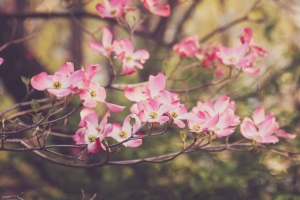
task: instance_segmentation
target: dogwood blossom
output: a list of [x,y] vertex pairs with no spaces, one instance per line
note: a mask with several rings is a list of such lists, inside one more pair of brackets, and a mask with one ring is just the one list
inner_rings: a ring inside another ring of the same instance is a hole
[[113,47],[112,40],[113,36],[110,30],[104,27],[102,27],[102,33],[103,31],[102,40],[102,44],[96,41],[90,41],[88,44],[91,50],[97,51],[101,53],[102,55],[106,56],[110,56],[111,52],[113,51]]
[[64,97],[72,93],[72,84],[74,84],[81,81],[84,77],[84,73],[82,70],[78,70],[74,72],[74,67],[72,70],[72,64],[68,63],[70,64],[65,64],[53,75],[49,75],[45,72],[43,72],[35,76],[31,79],[31,84],[34,89],[41,91],[47,90],[49,93],[59,98]]
[[194,34],[195,35],[186,38],[181,42],[173,46],[173,51],[179,54],[180,56],[185,57],[194,57],[194,56],[198,58],[198,59],[202,59],[203,58],[203,54],[200,53],[200,47],[198,35]]
[[103,0],[102,3],[98,3],[96,6],[97,11],[99,12],[99,16],[103,18],[117,18],[122,16],[124,12],[125,12],[133,10],[135,9],[129,7],[130,0],[110,0],[112,1],[107,0]]
[[279,125],[276,121],[275,116],[270,114],[265,116],[265,112],[263,107],[258,107],[253,113],[253,120],[247,117],[243,119],[243,121],[241,124],[240,129],[241,133],[245,138],[253,140],[259,143],[275,143],[279,141],[278,137],[277,137],[273,134],[279,129]]
[[109,110],[102,119],[100,123],[98,125],[98,115],[94,110],[87,108],[85,108],[80,112],[81,120],[78,126],[83,128],[78,129],[73,137],[73,139],[76,143],[77,144],[87,144],[88,150],[88,151],[92,153],[96,153],[100,151],[101,148],[105,150],[106,150],[106,148],[101,142],[113,129],[112,125],[111,124],[107,124],[107,119],[110,115]]
[[0,66],[4,61],[4,60],[1,56],[0,59]]
[[135,68],[135,66],[139,68],[139,69],[143,69],[143,67],[142,63],[144,63],[150,56],[148,52],[149,51],[143,50],[145,49],[134,51],[134,47],[131,41],[127,38],[124,38],[119,41],[114,41],[113,46],[114,46],[114,50],[118,57],[122,63],[122,68],[124,73],[127,74],[131,74],[135,72],[134,66]]
[[[137,115],[133,114],[130,114],[125,118],[122,127],[121,125],[117,123],[113,123],[113,128],[112,132],[107,136],[113,138],[119,142],[124,142],[122,141],[126,140],[131,137],[132,138],[133,138],[138,135],[136,133],[141,127],[141,122]],[[141,145],[142,143],[142,139],[132,139],[122,143],[125,147],[137,147]],[[133,126],[130,123],[131,118],[132,120],[133,118],[135,122]]]

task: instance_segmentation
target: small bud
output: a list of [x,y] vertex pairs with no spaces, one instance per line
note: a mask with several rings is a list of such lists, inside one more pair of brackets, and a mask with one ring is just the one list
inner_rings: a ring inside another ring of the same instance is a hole
[[132,127],[135,125],[136,121],[136,119],[131,117],[130,118],[129,122]]
[[180,131],[179,133],[181,138],[184,143],[186,139],[186,133],[184,131]]
[[30,82],[30,78],[22,76],[21,75],[21,79],[23,83],[27,86],[28,86]]

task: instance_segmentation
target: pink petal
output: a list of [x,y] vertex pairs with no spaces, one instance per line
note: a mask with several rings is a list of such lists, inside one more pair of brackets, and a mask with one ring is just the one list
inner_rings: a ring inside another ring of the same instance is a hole
[[218,138],[224,137],[230,135],[234,132],[235,128],[224,128],[226,129],[221,129],[217,131],[214,132],[217,134]]
[[125,106],[120,106],[118,105],[105,102],[106,105],[111,112],[118,113],[122,112],[125,108]]
[[81,120],[78,125],[80,127],[84,127],[85,123],[85,121],[89,121],[90,122],[95,126],[99,125],[98,124],[98,115],[95,110],[88,108],[83,108],[80,112],[80,113]]
[[256,76],[260,71],[260,69],[258,68],[243,68],[243,71],[248,74],[252,76]]
[[90,41],[88,44],[91,50],[97,51],[103,54],[105,51],[104,47],[103,46],[103,45],[96,41]]
[[91,143],[88,144],[88,151],[92,153],[98,153],[99,152],[101,148],[101,144],[99,143],[101,143],[98,137],[95,142]]
[[130,140],[122,144],[125,145],[128,147],[134,147],[132,148],[140,146],[142,143],[142,139],[133,139],[135,140]]
[[96,106],[97,104],[97,102],[93,99],[88,91],[84,90],[80,92],[79,95],[81,100],[84,100],[83,104],[85,107],[92,108]]
[[74,72],[74,64],[71,62],[68,62],[64,63],[58,71],[59,72],[60,72],[66,76],[68,76]]
[[147,99],[147,95],[146,95],[142,92],[144,87],[142,86],[138,87],[134,87],[126,86],[124,89],[124,93],[125,97],[131,101],[137,102]]
[[264,108],[260,106],[260,107],[257,108],[253,113],[253,119],[254,123],[258,125],[259,124],[263,121],[265,120],[265,113]]
[[131,40],[127,38],[124,38],[120,40],[120,42],[122,46],[124,51],[128,54],[133,54],[134,50],[134,47]]
[[167,5],[161,6],[155,6],[151,8],[150,7],[150,12],[151,12],[156,15],[164,17],[166,17],[170,16],[170,7],[167,3]]
[[31,84],[34,89],[41,91],[45,90],[54,86],[52,86],[53,82],[53,78],[49,76],[46,72],[43,72],[35,76],[31,79]]
[[275,143],[279,141],[279,138],[275,136],[271,135],[269,135],[264,137],[263,137],[261,142],[259,143]]
[[221,113],[228,107],[229,101],[229,97],[225,96],[220,97],[216,102],[215,101],[214,108],[216,112]]
[[0,66],[4,61],[4,59],[0,57]]
[[141,60],[142,64],[143,63],[148,59],[149,59],[150,55],[148,51],[146,50],[138,50],[132,54],[133,59],[136,60]]
[[102,43],[104,47],[112,45],[112,40],[113,36],[110,30],[105,27],[102,27],[102,33],[103,31],[102,39]]
[[250,118],[246,117],[241,124],[240,129],[241,133],[245,138],[249,139],[253,139],[254,135],[258,135],[256,134],[258,133],[256,128],[255,125]]
[[285,138],[288,139],[294,139],[297,135],[296,134],[292,134],[288,133],[282,129],[278,129],[280,130],[277,130],[276,136],[279,137]]
[[162,73],[158,73],[158,74],[159,75],[155,76],[150,75],[149,78],[149,88],[151,92],[151,95],[152,97],[157,96],[160,91],[165,89],[166,81],[165,77]]

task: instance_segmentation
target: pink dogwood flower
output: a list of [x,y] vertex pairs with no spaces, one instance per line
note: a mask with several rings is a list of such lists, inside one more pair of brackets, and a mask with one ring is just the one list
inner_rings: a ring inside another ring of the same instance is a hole
[[134,66],[135,68],[135,66],[139,68],[139,69],[143,69],[143,67],[142,63],[144,63],[150,56],[147,50],[140,50],[134,51],[134,47],[131,41],[127,38],[124,38],[119,41],[114,41],[113,46],[114,46],[114,50],[118,57],[122,63],[122,68],[124,73],[127,74],[131,74],[135,72]]
[[130,8],[129,6],[130,0],[110,0],[112,1],[107,0],[103,0],[102,3],[98,3],[96,6],[97,11],[99,12],[99,16],[102,18],[117,18],[122,16],[124,12],[132,10],[134,10],[134,8]]
[[170,8],[169,4],[163,5],[156,5],[159,4],[160,0],[141,0],[141,1],[144,5],[146,9],[147,9],[152,13],[156,15],[164,17],[168,17],[170,14]]
[[140,119],[142,122],[157,123],[163,124],[169,120],[169,117],[164,114],[169,111],[177,108],[177,106],[172,105],[162,104],[155,100],[150,98],[149,97],[146,101],[142,101],[138,103],[138,107],[139,113],[138,115]]
[[84,100],[83,104],[85,107],[92,108],[96,106],[97,105],[97,101],[100,102],[105,103],[109,110],[117,113],[123,111],[123,109],[126,107],[105,102],[106,95],[106,91],[104,87],[100,87],[99,83],[95,82],[91,82],[87,90],[82,90],[79,94],[81,100]]
[[[129,138],[134,138],[122,143],[125,147],[137,147],[141,145],[142,143],[142,139],[134,139],[135,136],[137,136],[137,132],[141,127],[141,122],[137,115],[133,114],[130,114],[125,118],[122,127],[121,125],[117,123],[113,123],[113,131],[107,136],[113,138],[119,142],[123,142],[123,141],[128,139]],[[131,118],[133,118],[135,122],[133,126],[131,126],[130,121]]]
[[240,129],[241,133],[245,138],[250,139],[259,143],[275,143],[279,141],[278,136],[277,138],[274,134],[276,130],[277,131],[279,127],[274,115],[265,115],[265,110],[261,107],[259,107],[254,111],[253,116],[253,120],[247,117],[245,118],[241,124]]
[[179,54],[180,56],[185,57],[194,57],[194,56],[198,58],[199,60],[203,58],[203,54],[200,53],[200,47],[198,35],[194,34],[193,36],[185,38],[183,41],[178,44],[175,44],[173,47],[173,51]]
[[97,51],[101,53],[102,55],[106,56],[110,56],[110,55],[113,50],[113,46],[112,42],[113,36],[110,30],[104,27],[102,27],[102,33],[103,31],[102,40],[102,44],[96,41],[90,41],[88,44],[91,50]]
[[261,57],[265,56],[270,52],[267,50],[263,49],[263,48],[256,45],[255,42],[254,37],[253,39],[253,34],[252,29],[248,28],[245,28],[244,30],[244,34],[240,36],[240,39],[243,44],[245,43],[249,43],[250,47],[255,53],[257,55]]
[[4,61],[4,60],[1,56],[0,59],[0,66]]
[[221,96],[214,104],[208,101],[204,103],[200,102],[197,103],[197,107],[195,107],[191,110],[201,119],[204,120],[203,124],[195,123],[192,119],[189,123],[189,127],[193,133],[194,132],[211,131],[215,133],[218,137],[222,137],[227,136],[233,133],[236,127],[240,122],[238,116],[234,115],[234,112],[236,108],[235,103],[229,101],[229,97],[225,96]]
[[45,72],[43,72],[35,76],[31,79],[31,84],[34,89],[41,91],[47,90],[49,93],[59,98],[64,97],[72,93],[73,92],[71,88],[72,84],[74,84],[81,81],[82,80],[84,76],[84,72],[81,70],[77,70],[79,71],[72,72],[72,64],[68,63],[70,64],[65,64],[53,75],[49,75]]
[[[185,105],[183,104],[184,105],[179,105],[181,106],[177,108],[167,112],[167,114],[172,120],[173,118],[173,123],[177,125],[179,128],[183,128],[185,127],[185,123],[181,120],[193,120],[198,119],[197,118],[196,114],[195,114],[191,112],[187,112],[187,109]],[[197,121],[199,120],[195,120]]]
[[249,45],[248,43],[244,43],[244,44],[230,48],[224,47],[223,46],[219,47],[219,51],[217,52],[217,56],[220,58],[224,65],[231,65],[235,66],[239,68],[243,71],[253,76],[258,74],[260,70],[259,68],[251,68],[253,65],[256,58],[255,53],[251,52],[247,54],[249,50]]

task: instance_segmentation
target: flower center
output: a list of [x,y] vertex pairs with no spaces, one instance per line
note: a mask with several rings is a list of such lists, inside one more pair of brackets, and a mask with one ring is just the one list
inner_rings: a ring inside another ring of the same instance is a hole
[[132,60],[131,56],[126,56],[125,59],[126,62],[130,62]]
[[61,82],[57,81],[53,82],[53,87],[56,89],[60,89],[62,86]]
[[232,57],[229,58],[229,61],[234,62],[236,62],[236,58],[232,56]]
[[102,129],[98,126],[96,127],[95,127],[98,132],[102,131],[100,130]]
[[110,12],[111,16],[112,15],[116,14],[117,10],[116,9],[112,9]]
[[120,137],[123,138],[127,138],[127,133],[125,131],[121,131],[119,134]]
[[198,131],[200,130],[200,126],[197,124],[196,124],[193,126],[193,130]]
[[110,46],[106,46],[105,49],[107,51],[112,49],[112,48],[111,44]]
[[91,143],[96,141],[97,137],[93,135],[89,135],[88,138],[89,142]]
[[171,113],[171,114],[173,118],[177,118],[178,117],[178,113],[174,111]]
[[90,94],[92,98],[93,96],[93,98],[97,96],[97,94],[95,90],[90,90]]
[[158,115],[156,112],[152,111],[151,113],[150,111],[149,117],[150,115],[151,119],[155,119],[159,116]]

